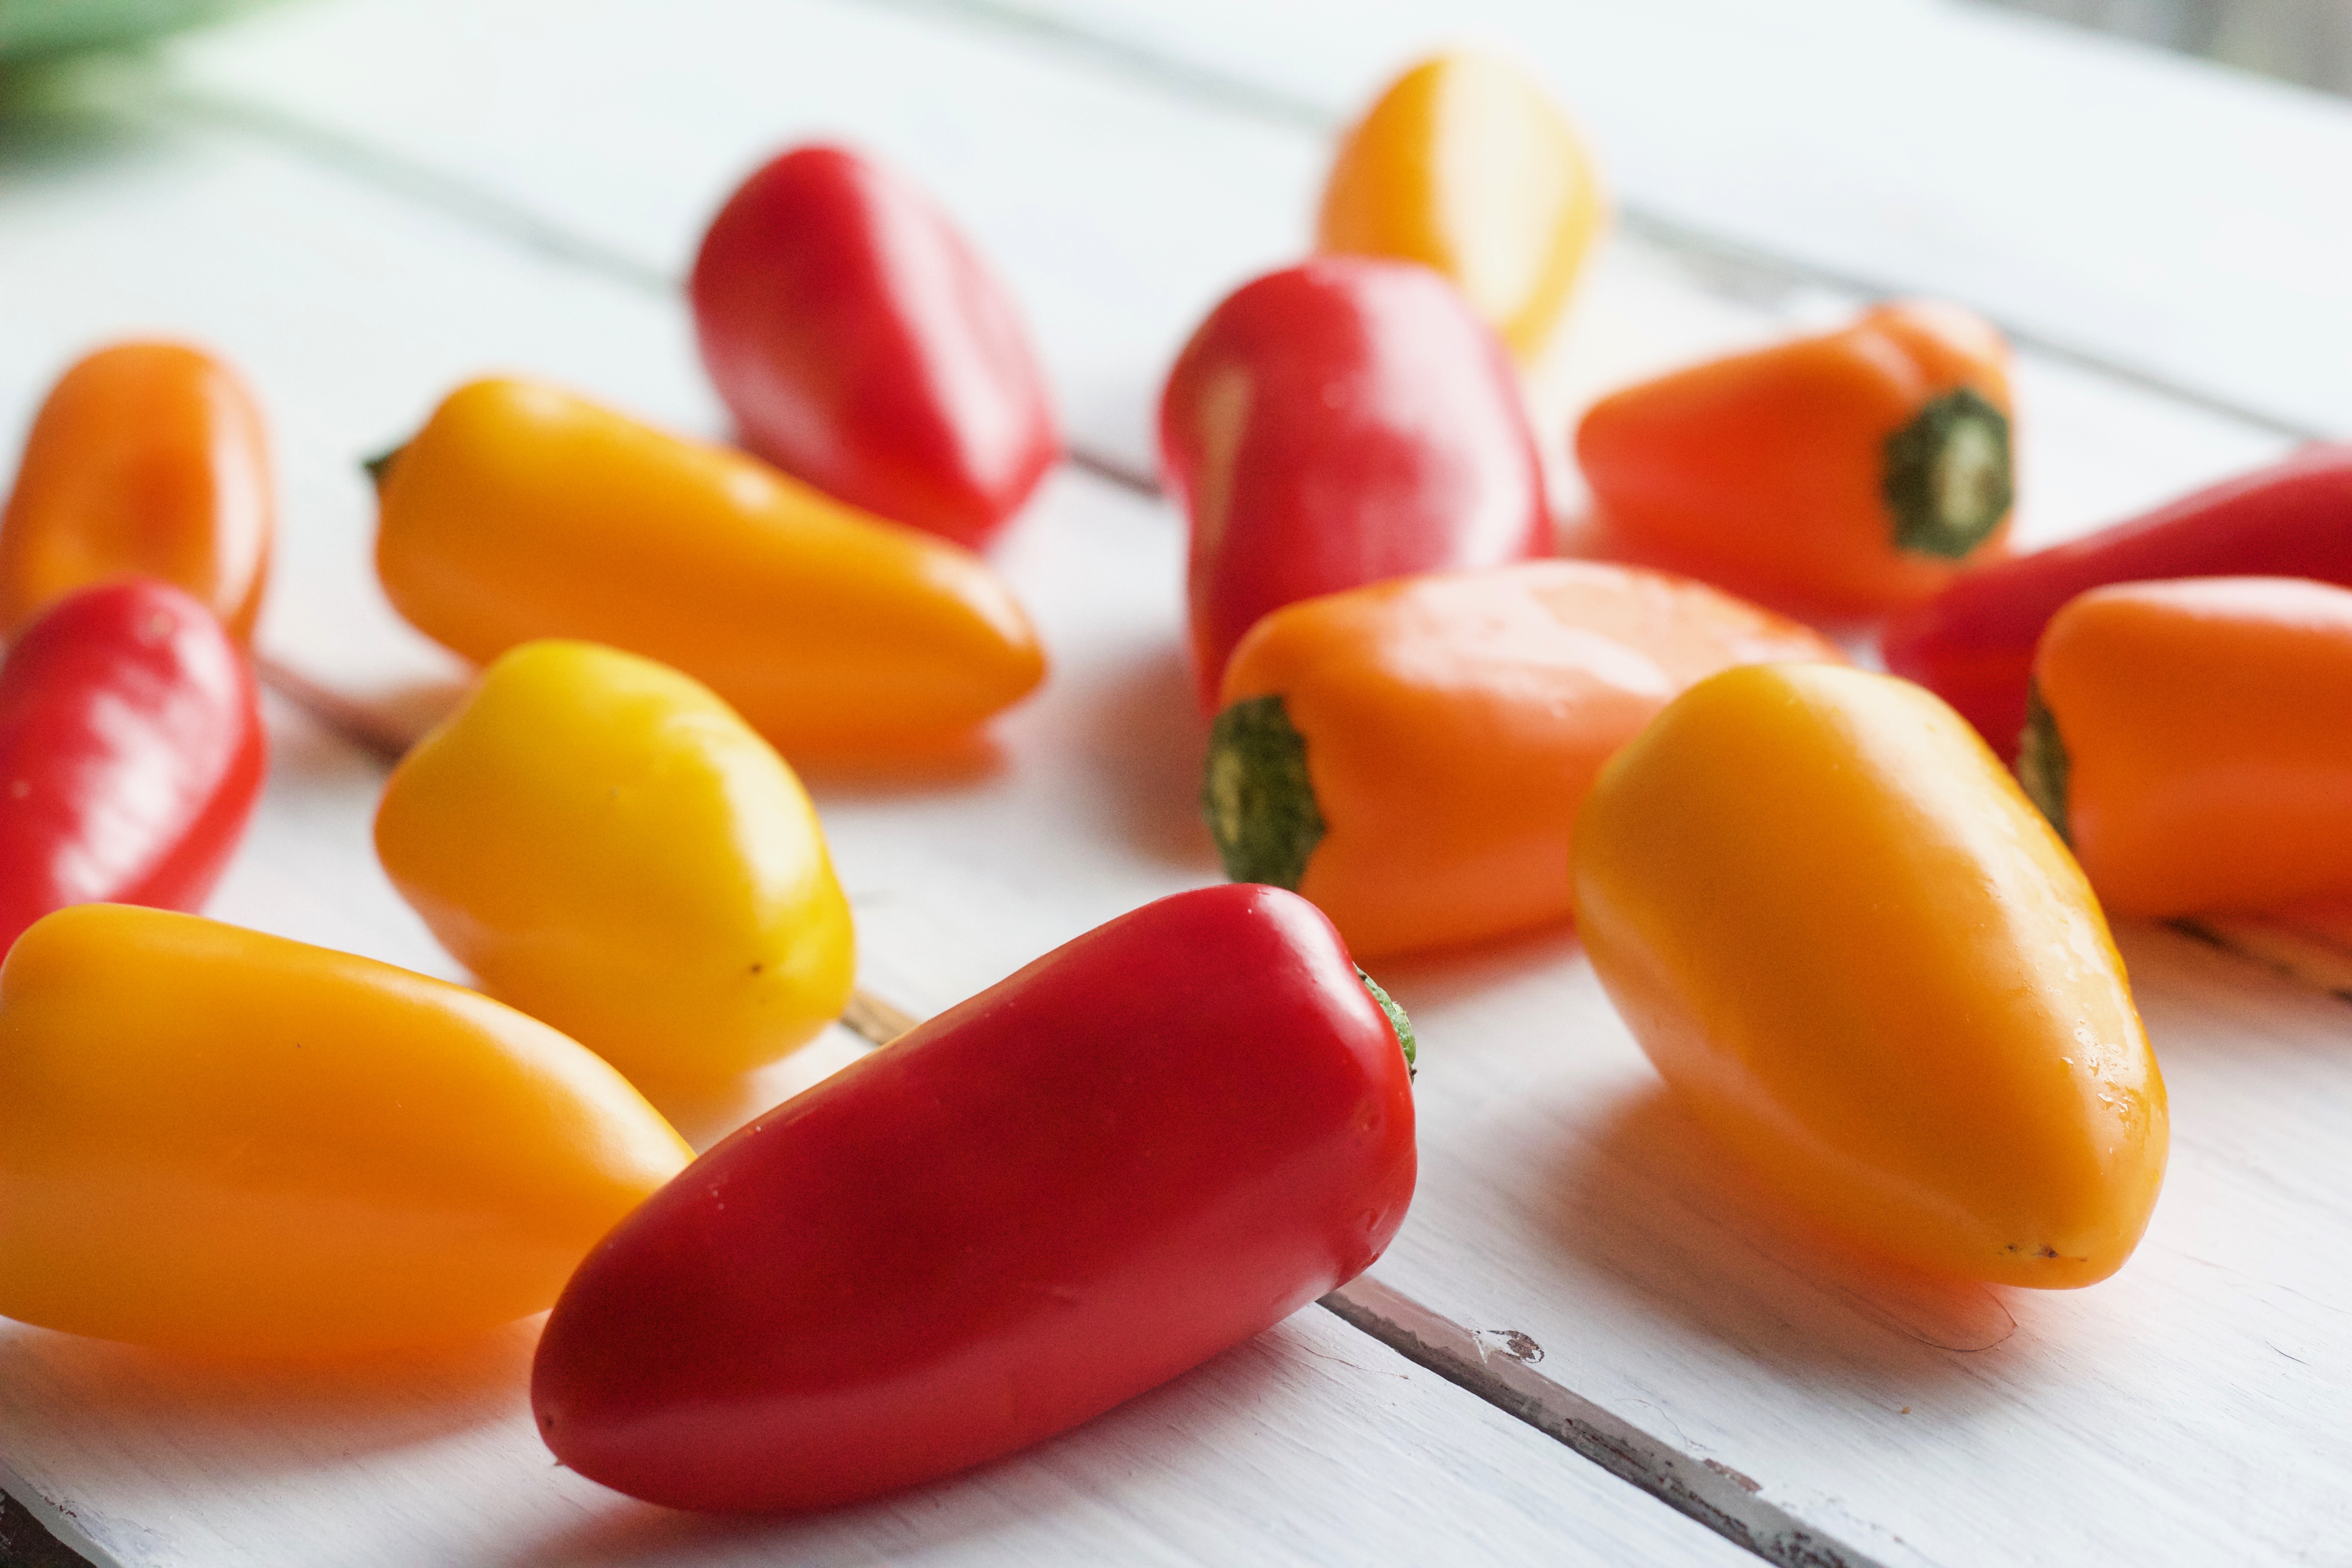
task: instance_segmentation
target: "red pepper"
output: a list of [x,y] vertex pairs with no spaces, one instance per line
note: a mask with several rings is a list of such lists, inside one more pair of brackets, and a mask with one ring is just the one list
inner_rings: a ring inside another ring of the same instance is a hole
[[1551,536],[1537,451],[1511,361],[1447,280],[1420,265],[1359,258],[1327,258],[1254,280],[1219,304],[1181,353],[1162,395],[1160,437],[1166,480],[1192,517],[1190,596],[1195,669],[1203,708],[1213,707],[1228,655],[1244,632],[1267,612],[1301,599],[1419,572],[1496,565],[1549,553]]
[[2066,543],[1991,564],[1958,579],[1929,601],[1889,622],[1881,647],[1886,668],[1935,691],[1970,721],[1997,753],[2013,762],[2026,723],[2028,686],[2042,630],[2063,605],[2092,588],[2117,583],[2198,576],[2282,575],[2307,577],[2352,587],[2352,443],[2310,446],[2284,460],[2183,497],[2150,512]]
[[58,601],[16,638],[0,669],[0,951],[39,917],[72,903],[110,901],[194,911],[207,897],[239,839],[264,778],[265,746],[255,683],[237,647],[211,612],[181,590],[149,579],[128,579],[81,591]]
[[531,1398],[542,1436],[564,1465],[650,1501],[714,1511],[836,1506],[963,1469],[1059,1433],[1208,1359],[1353,1278],[1380,1256],[1403,1219],[1416,1174],[1406,1026],[1360,978],[1330,923],[1301,898],[1264,885],[1230,885],[1172,896],[1097,928],[756,1121],[709,1152],[621,1223],[574,1274],[546,1324],[535,1362]]
[[809,145],[781,155],[752,174],[728,201],[707,231],[688,285],[703,360],[747,447],[772,462],[852,505],[978,548],[1002,529],[1059,456],[1060,443],[1044,378],[1012,298],[941,209],[903,176],[842,148]]

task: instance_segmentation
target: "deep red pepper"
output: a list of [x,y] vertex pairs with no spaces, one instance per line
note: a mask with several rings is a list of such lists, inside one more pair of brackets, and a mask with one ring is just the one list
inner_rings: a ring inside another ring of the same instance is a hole
[[240,652],[212,612],[177,588],[149,579],[127,579],[79,592],[56,603],[17,637],[0,668],[0,951],[40,916],[69,904],[106,900],[193,911],[206,899],[236,845],[263,782],[266,756],[256,685]]
[[1194,665],[1203,708],[1213,708],[1226,658],[1235,643],[1265,613],[1301,599],[1423,571],[1490,566],[1549,553],[1551,534],[1537,450],[1514,371],[1505,349],[1442,276],[1418,265],[1359,258],[1327,258],[1255,279],[1219,304],[1182,351],[1162,395],[1160,432],[1165,479],[1192,519],[1190,595]]
[[1930,601],[1889,621],[1881,644],[1886,668],[1935,691],[1967,718],[2003,760],[2014,760],[2026,721],[2027,692],[2036,647],[2046,623],[2066,602],[2093,588],[2116,583],[2204,576],[2289,575],[2352,586],[2352,442],[2309,446],[2286,459],[2180,498],[2152,511],[2065,543],[1991,564],[1955,581]]
[[1012,297],[938,205],[903,176],[845,149],[814,144],[783,153],[753,174],[729,199],[705,235],[688,286],[703,360],[746,445],[760,456],[850,504],[977,548],[1001,530],[1058,457],[1061,446],[1044,377]]
[[653,1502],[712,1510],[810,1509],[840,1504],[958,1471],[1069,1428],[1244,1340],[1358,1274],[1380,1255],[1402,1221],[1414,1183],[1413,1104],[1399,1035],[1323,915],[1295,894],[1236,884],[1171,896],[1097,928],[756,1121],[706,1154],[620,1224],[578,1269],[547,1322],[533,1367],[532,1402],[543,1438],[572,1469]]

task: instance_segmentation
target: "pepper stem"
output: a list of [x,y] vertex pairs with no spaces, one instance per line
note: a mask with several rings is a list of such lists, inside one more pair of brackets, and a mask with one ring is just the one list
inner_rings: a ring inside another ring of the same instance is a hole
[[1970,388],[1961,386],[1933,399],[1885,443],[1882,494],[1891,515],[1894,542],[1899,551],[1954,560],[1964,558],[2007,517],[2014,497],[2010,422],[2004,413]]
[[373,457],[362,459],[361,465],[379,491],[385,482],[391,467],[404,448],[405,442]]
[[2017,776],[2026,795],[2047,817],[2062,840],[2072,846],[2067,807],[2070,760],[2061,734],[2036,683],[2029,685],[2026,723],[2021,740],[2016,766]]
[[1308,775],[1305,740],[1290,722],[1279,694],[1238,700],[1219,712],[1212,730],[1201,801],[1229,879],[1267,884],[1296,890],[1326,829]]
[[1385,1015],[1397,1037],[1408,1067],[1409,1079],[1417,1078],[1417,1045],[1415,1033],[1406,1012],[1359,965],[1356,972],[1360,982]]

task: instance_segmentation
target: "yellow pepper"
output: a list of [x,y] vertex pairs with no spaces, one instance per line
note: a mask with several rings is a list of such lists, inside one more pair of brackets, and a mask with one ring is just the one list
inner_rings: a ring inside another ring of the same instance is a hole
[[1572,127],[1542,87],[1506,60],[1457,50],[1424,59],[1391,85],[1343,142],[1323,195],[1317,247],[1323,253],[1378,256],[1421,262],[1450,277],[1523,365],[1536,363],[1562,318],[1578,274],[1607,218],[1607,205],[1590,158]]
[[842,1012],[854,984],[852,922],[810,800],[782,757],[704,686],[656,662],[591,644],[548,640],[519,647],[491,665],[467,702],[409,753],[392,775],[375,822],[377,851],[394,885],[489,993],[574,1037],[640,1082],[705,1079],[762,1065],[805,1043]]
[[448,1339],[544,1310],[603,1232],[685,1165],[691,1151],[615,1071],[554,1030],[470,991],[370,961],[186,915],[119,905],[80,905],[51,914],[24,932],[0,969],[0,1314],[58,1330],[197,1352],[254,1355],[342,1353]]
[[707,683],[762,734],[787,750],[919,746],[954,736],[1028,692],[1044,676],[1044,654],[1019,604],[982,561],[963,548],[853,510],[740,453],[662,433],[551,386],[486,379],[454,392],[380,475],[379,575],[395,608],[423,632],[478,663],[540,637],[583,637],[657,658]]
[[2087,1285],[2115,1271],[2137,1245],[2158,1193],[2168,1145],[2166,1094],[2099,906],[2068,852],[1965,721],[1919,687],[1826,664],[1734,668],[1693,686],[1610,763],[1582,810],[1572,847],[1575,915],[1596,971],[1639,1042],[1687,1108],[1754,1170],[1828,1224],[1888,1257],[1946,1276],[2050,1289]]

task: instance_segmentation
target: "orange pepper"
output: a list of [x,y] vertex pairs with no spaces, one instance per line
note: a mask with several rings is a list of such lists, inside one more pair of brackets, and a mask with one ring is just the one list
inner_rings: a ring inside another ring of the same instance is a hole
[[1572,863],[1579,938],[1627,1026],[1685,1106],[1759,1177],[1853,1241],[1932,1274],[2046,1289],[2084,1287],[2113,1273],[2137,1246],[2159,1192],[2168,1150],[2168,1101],[2105,919],[2080,869],[1966,721],[1923,689],[1894,678],[1811,663],[1732,668],[1691,687],[1605,767],[1577,825]]
[[2040,644],[2019,776],[2068,840],[2102,900],[2114,913],[2158,918],[2203,911],[2260,910],[2352,891],[2352,592],[2301,578],[2236,577],[2126,584],[2075,597],[2052,619]]
[[608,1065],[555,1030],[468,990],[362,958],[175,912],[87,903],[54,912],[26,930],[0,966],[0,1314],[66,1331],[208,1353],[327,1356],[456,1339],[549,1308],[583,1258],[612,1226],[686,1165],[692,1152],[658,1113]]
[[1828,613],[1871,613],[1926,599],[1969,565],[1992,558],[2004,545],[2014,489],[2006,345],[1990,325],[1954,307],[1917,302],[1876,307],[1845,329],[1705,363],[1616,392],[1591,407],[1576,434],[1576,451],[1601,523],[1626,552],[1775,602]]
[[1618,565],[1553,560],[1392,581],[1295,603],[1264,617],[1240,643],[1227,668],[1207,767],[1204,805],[1233,879],[1289,886],[1322,908],[1360,956],[1473,941],[1567,917],[1570,835],[1580,803],[1604,762],[1685,686],[1729,665],[1764,659],[1843,659],[1818,634],[1700,584]]
[[1575,132],[1543,88],[1509,62],[1474,51],[1452,51],[1423,60],[1391,85],[1342,142],[1321,201],[1317,247],[1321,253],[1365,255],[1421,262],[1449,277],[1523,365],[1537,361],[1561,320],[1579,271],[1607,218],[1608,207],[1590,158]]
[[700,679],[780,749],[922,745],[962,731],[1028,692],[1044,676],[1044,655],[1020,605],[980,557],[946,541],[857,511],[740,453],[660,432],[551,386],[493,378],[459,388],[380,473],[379,574],[394,607],[422,631],[469,659],[485,663],[521,643],[552,637],[598,642],[657,659]]
[[229,366],[194,348],[169,342],[126,342],[98,351],[74,365],[58,381],[36,417],[0,527],[0,634],[12,635],[47,605],[82,587],[132,574],[162,578],[200,600],[239,641],[249,642],[263,598],[274,531],[274,489],[263,418],[249,392]]

